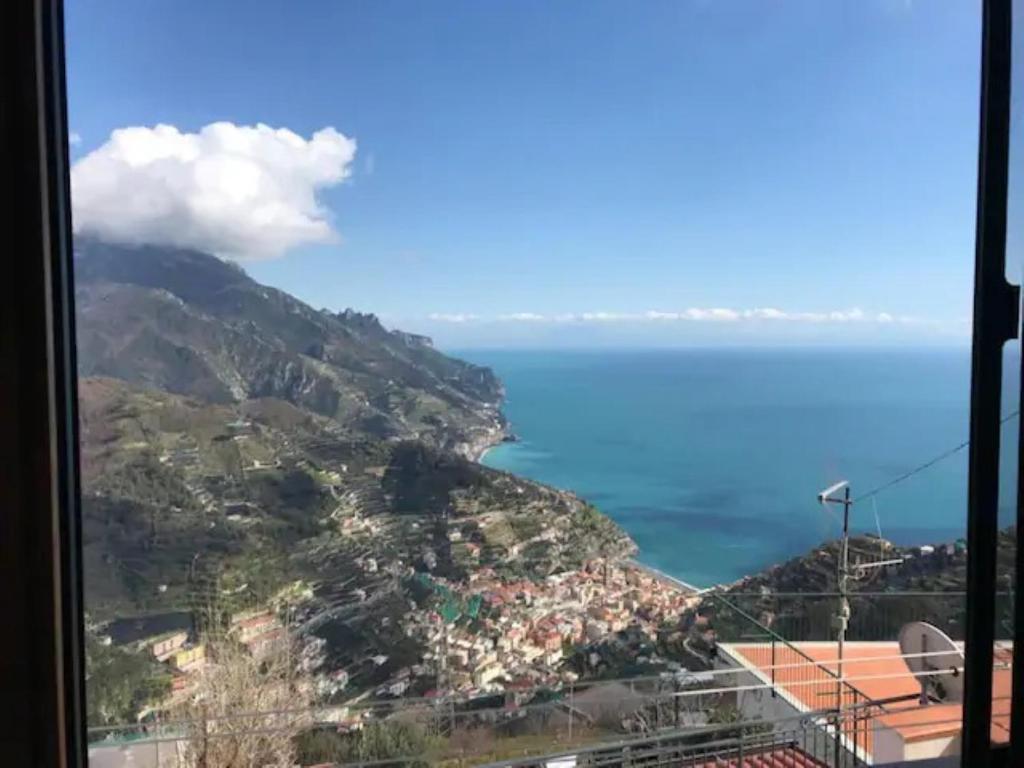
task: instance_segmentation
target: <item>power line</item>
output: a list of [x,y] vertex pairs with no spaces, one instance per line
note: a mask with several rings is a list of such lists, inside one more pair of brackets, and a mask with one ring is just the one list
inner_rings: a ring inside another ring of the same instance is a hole
[[[897,477],[857,497],[853,502],[859,502],[871,498],[884,491],[906,480],[963,450],[971,444],[969,439]],[[1000,424],[1005,423],[1019,415],[1019,410],[1015,410],[1001,419]]]

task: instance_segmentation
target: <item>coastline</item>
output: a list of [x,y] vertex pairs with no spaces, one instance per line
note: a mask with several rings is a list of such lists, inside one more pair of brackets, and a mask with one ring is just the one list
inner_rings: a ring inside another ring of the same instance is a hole
[[[521,440],[510,428],[507,420],[499,416],[498,427],[481,439],[472,441],[467,447],[468,458],[475,463],[482,465],[487,454],[495,448],[506,443],[515,443]],[[708,591],[711,588],[701,588],[649,565],[640,562],[635,556],[639,550],[634,540],[621,528],[632,544],[633,555],[620,560],[625,566],[635,568],[644,572],[673,589],[679,590],[687,594],[696,596]],[[600,513],[608,517],[605,512]]]
[[465,455],[470,460],[478,464],[481,464],[485,456],[493,449],[503,444],[518,442],[518,438],[512,432],[507,429],[507,426],[502,426],[497,432],[497,434],[492,434],[482,439],[474,441],[468,445]]
[[[701,588],[649,565],[643,563],[633,557],[629,557],[622,560],[625,565],[636,568],[645,572],[674,589],[678,589],[689,594],[698,595],[706,591],[710,588]],[[491,450],[505,443],[518,441],[511,432],[504,431],[497,439],[488,440],[472,447],[471,452],[472,461],[478,464],[482,464],[485,457]],[[634,542],[634,552],[636,552],[636,546]]]
[[693,594],[698,595],[708,591],[711,588],[704,588],[698,587],[678,578],[664,572],[652,566],[647,565],[633,558],[629,558],[626,562],[632,566],[644,571],[661,581],[666,582],[671,586]]

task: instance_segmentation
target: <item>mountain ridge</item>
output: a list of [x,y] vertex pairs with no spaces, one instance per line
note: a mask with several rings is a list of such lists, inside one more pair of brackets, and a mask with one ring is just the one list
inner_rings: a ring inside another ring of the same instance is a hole
[[[250,603],[261,604],[295,578],[326,592],[314,600],[329,604],[338,581],[364,593],[394,593],[413,568],[461,581],[478,568],[490,568],[511,578],[537,578],[580,566],[589,557],[626,555],[634,546],[620,528],[576,496],[476,464],[478,452],[508,435],[500,410],[503,388],[491,370],[443,356],[425,337],[387,329],[370,313],[316,310],[281,291],[258,284],[237,267],[208,255],[176,249],[117,246],[86,240],[76,248],[82,450],[84,543],[91,608],[96,618],[192,607],[213,584],[241,591]],[[452,527],[464,533],[463,542],[451,543]]]
[[336,313],[315,309],[283,292],[253,281],[239,267],[195,251],[150,246],[128,247],[88,239],[76,245],[75,269],[80,373],[84,376],[109,376],[223,404],[255,397],[278,397],[380,438],[414,438],[471,457],[505,436],[506,424],[499,410],[504,391],[491,370],[451,358],[435,350],[427,337],[385,329],[375,316],[348,310]]

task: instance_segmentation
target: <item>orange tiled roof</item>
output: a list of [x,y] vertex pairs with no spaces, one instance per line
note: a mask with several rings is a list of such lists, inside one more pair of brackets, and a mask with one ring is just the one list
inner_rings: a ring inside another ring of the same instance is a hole
[[[836,707],[836,682],[825,670],[836,671],[836,644],[832,642],[799,642],[793,644],[800,652],[776,643],[774,658],[776,687],[795,705],[803,711],[829,709]],[[897,642],[852,642],[845,645],[843,678],[855,678],[851,684],[863,697],[850,690],[843,693],[843,706],[850,706],[864,698],[877,701],[919,694],[920,686],[903,659],[899,658],[900,650]],[[962,706],[958,703],[922,705],[911,698],[905,701],[885,704],[886,712],[873,714],[872,721],[896,730],[906,742],[919,741],[957,734],[961,729]],[[993,674],[993,712],[991,736],[996,743],[1009,741],[1009,718],[1012,675],[1010,669],[994,669]],[[773,661],[771,643],[727,645],[730,654],[754,668],[765,680],[770,680]],[[997,648],[995,654],[997,663],[1008,663],[1011,653]],[[867,734],[867,750],[871,751],[873,744],[872,727]],[[779,670],[778,665],[800,665]],[[806,660],[800,653],[814,661],[800,664]]]
[[[834,679],[829,673],[836,673],[836,644],[832,642],[800,642],[793,644],[801,653],[778,643],[775,648],[774,665],[796,665],[775,671],[775,683],[807,710],[831,709],[836,707],[836,687]],[[896,658],[900,652],[896,642],[853,643],[845,645],[843,674],[845,678],[876,678],[855,680],[852,685],[868,699],[877,700],[913,695],[920,692],[920,687],[902,659]],[[772,650],[770,643],[756,643],[729,646],[767,678],[771,678]],[[844,706],[852,706],[854,694],[850,692],[844,696]],[[813,660],[817,665],[817,670],[805,657]]]

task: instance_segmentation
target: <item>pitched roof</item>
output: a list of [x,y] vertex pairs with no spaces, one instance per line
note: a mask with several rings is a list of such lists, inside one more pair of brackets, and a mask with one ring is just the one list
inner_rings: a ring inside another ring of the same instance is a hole
[[[908,696],[907,700],[885,704],[885,713],[872,713],[871,721],[897,731],[905,742],[923,741],[957,734],[961,731],[962,705],[957,703],[921,705],[914,696],[920,693],[920,684],[900,655],[899,643],[890,641],[846,643],[844,654],[844,678],[853,678],[852,688],[843,693],[843,706],[870,701],[885,701]],[[777,643],[773,651],[770,643],[731,644],[720,647],[766,682],[774,682],[780,694],[801,712],[835,708],[837,692],[834,675],[836,668],[836,644],[832,642],[797,642],[788,647]],[[993,711],[991,737],[997,743],[1009,741],[1009,717],[1012,674],[1008,666],[1010,653],[997,647],[994,658],[999,666],[993,672]],[[858,745],[873,751],[874,728],[869,728]]]

